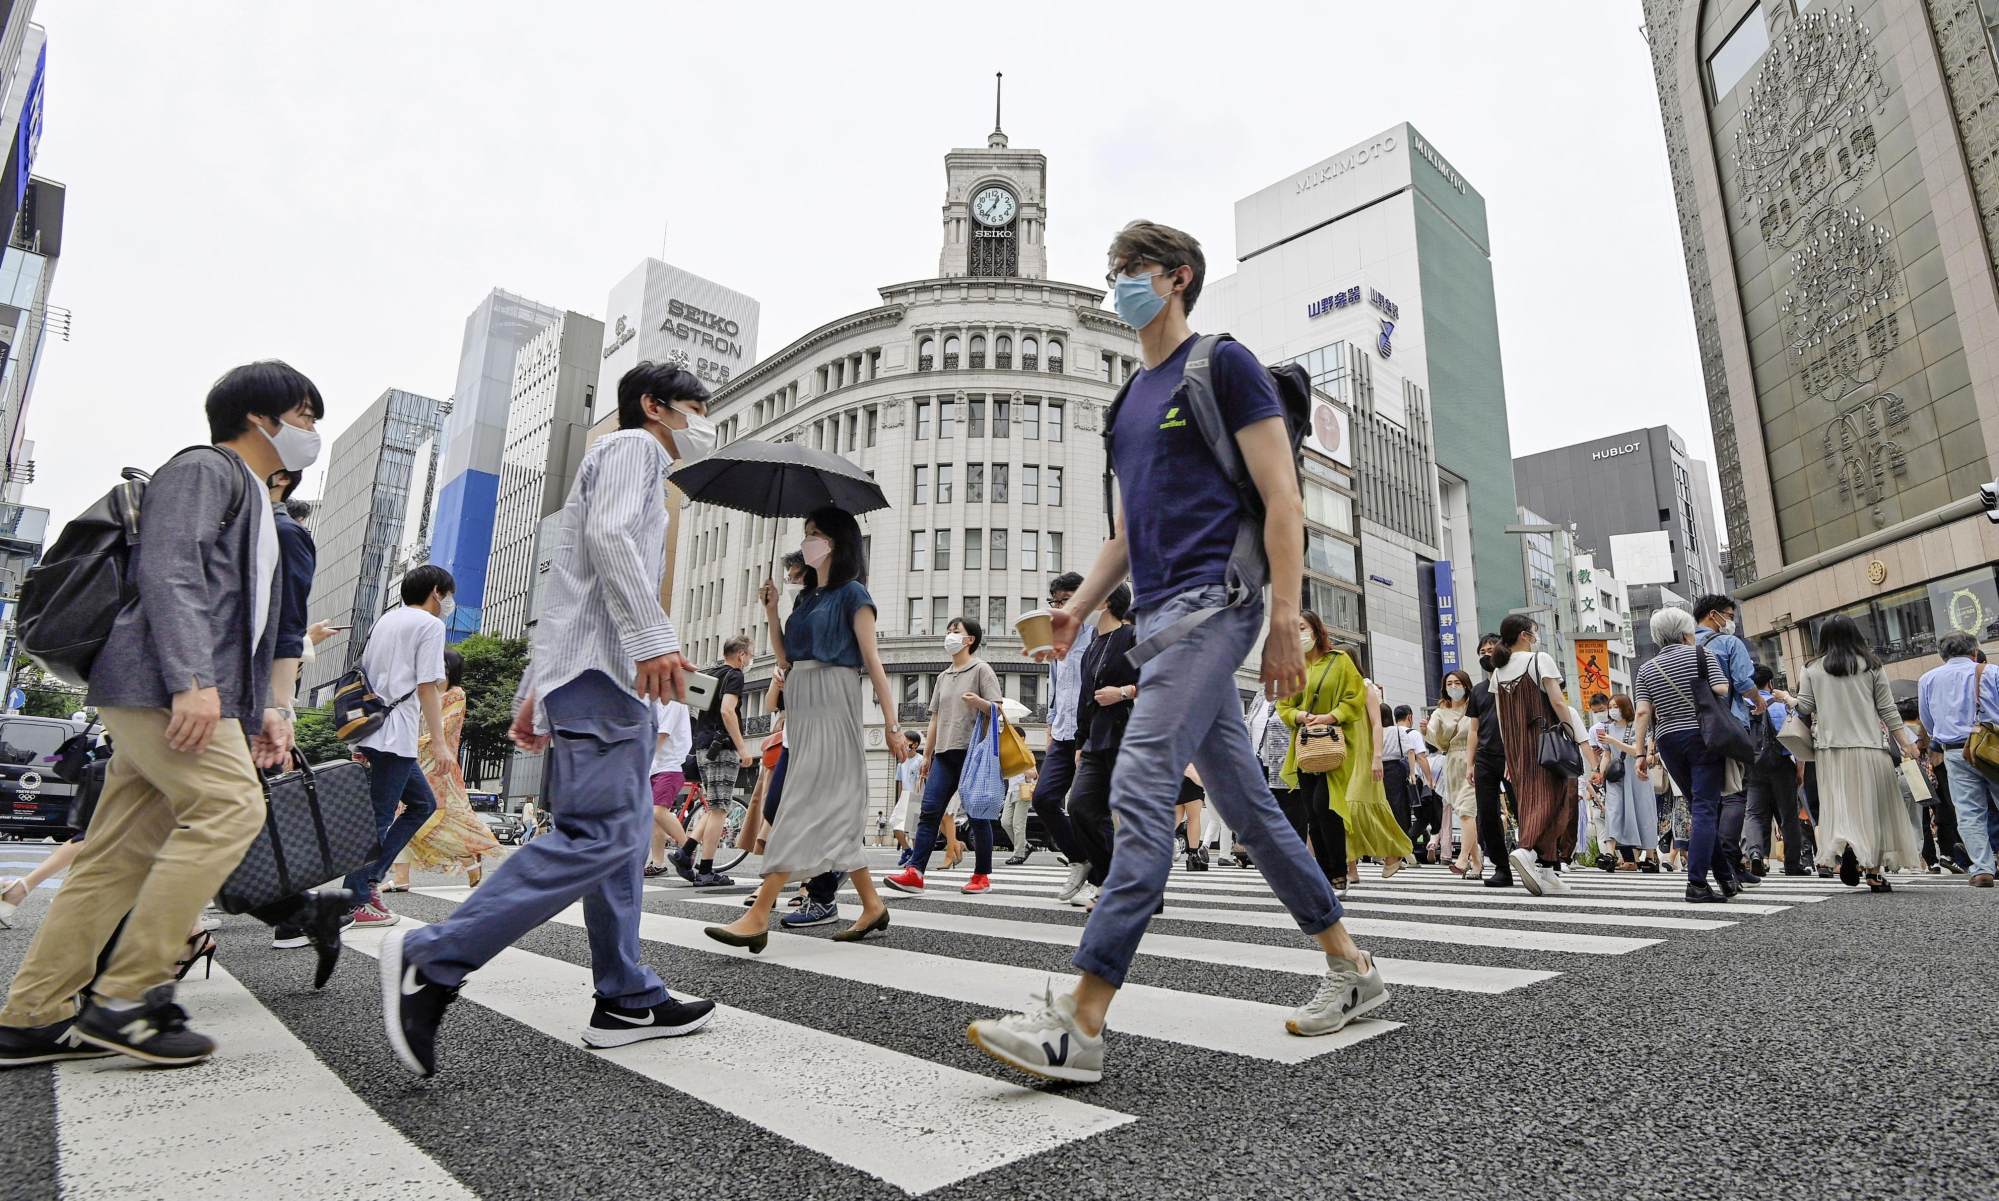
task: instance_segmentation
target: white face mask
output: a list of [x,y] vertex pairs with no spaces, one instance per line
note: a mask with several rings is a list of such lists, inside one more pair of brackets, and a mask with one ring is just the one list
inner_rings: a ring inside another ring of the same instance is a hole
[[1465,688],[1461,685],[1457,684],[1453,684],[1448,687],[1447,692],[1450,699],[1455,702],[1459,702],[1465,699],[1467,694]]
[[705,416],[685,408],[669,406],[687,422],[683,429],[668,429],[673,446],[675,460],[682,465],[694,463],[713,454],[719,441],[716,425]]
[[308,430],[278,419],[278,431],[275,435],[259,430],[271,443],[285,469],[292,472],[302,472],[316,461],[322,449],[321,436],[314,430]]
[[954,632],[946,635],[942,641],[947,653],[954,655],[963,649],[969,640],[966,634]]
[[1303,651],[1310,653],[1316,649],[1316,638],[1310,630],[1301,630],[1299,634],[1299,643]]
[[440,599],[439,612],[439,618],[448,624],[455,613],[455,598],[451,596],[446,596]]
[[1720,628],[1718,633],[1724,636],[1734,635],[1737,628],[1736,622],[1732,619],[1724,622]]

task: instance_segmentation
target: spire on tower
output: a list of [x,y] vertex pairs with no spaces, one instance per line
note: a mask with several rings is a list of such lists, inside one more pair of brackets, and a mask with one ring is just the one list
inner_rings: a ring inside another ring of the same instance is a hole
[[1003,72],[995,72],[995,127],[988,141],[988,149],[1002,149],[1008,146],[1007,138],[1001,127],[1001,107]]

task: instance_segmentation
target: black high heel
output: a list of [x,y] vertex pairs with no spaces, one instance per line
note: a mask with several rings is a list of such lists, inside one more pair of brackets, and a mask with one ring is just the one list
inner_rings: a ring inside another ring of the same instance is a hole
[[212,966],[218,946],[212,935],[204,930],[186,940],[190,951],[186,958],[177,961],[176,982],[184,980],[198,961],[204,963],[204,980],[212,978]]

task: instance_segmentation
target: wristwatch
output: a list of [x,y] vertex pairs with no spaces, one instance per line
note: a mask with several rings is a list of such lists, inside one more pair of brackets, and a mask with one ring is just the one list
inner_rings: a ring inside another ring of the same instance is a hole
[[1132,685],[1127,685],[1120,688],[1120,694],[1127,700],[1134,700],[1136,695],[1136,687]]

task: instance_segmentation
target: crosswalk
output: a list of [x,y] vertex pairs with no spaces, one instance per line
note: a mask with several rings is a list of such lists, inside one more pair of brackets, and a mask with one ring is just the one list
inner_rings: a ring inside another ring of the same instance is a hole
[[[640,932],[655,962],[681,965],[718,1003],[717,1017],[698,1037],[588,1053],[576,1042],[591,990],[589,969],[538,941],[506,951],[467,981],[459,1007],[511,1023],[560,1062],[611,1064],[639,1113],[652,1089],[691,1099],[790,1147],[807,1162],[916,1197],[1148,1119],[1131,1094],[1036,1089],[974,1055],[913,1053],[886,1033],[919,1022],[959,1049],[966,1018],[1018,1009],[1026,996],[1071,980],[1047,965],[1080,939],[1086,915],[1055,897],[1067,870],[1044,863],[997,869],[991,894],[962,894],[968,871],[934,871],[923,895],[888,894],[893,924],[887,938],[839,945],[824,937],[836,927],[774,932],[769,950],[754,959],[706,938],[701,928],[740,913],[744,894],[650,883]],[[1117,1047],[1146,1046],[1209,1070],[1295,1072],[1373,1044],[1392,1051],[1395,1034],[1461,995],[1503,1000],[1677,939],[1726,939],[1734,927],[1836,902],[1848,890],[1820,878],[1774,878],[1729,906],[1687,907],[1681,877],[1570,871],[1571,894],[1540,899],[1459,879],[1436,867],[1408,869],[1388,880],[1367,866],[1347,901],[1348,924],[1396,992],[1387,1010],[1327,1039],[1287,1035],[1282,1021],[1325,966],[1256,872],[1176,870],[1111,1020]],[[406,1127],[408,1100],[385,1106],[365,1081],[394,1073],[385,1047],[348,1050],[356,1021],[373,1023],[374,1013],[315,1016],[313,994],[254,990],[225,967],[183,986],[180,1000],[224,1049],[211,1065],[190,1073],[147,1072],[113,1060],[53,1068],[62,1197],[125,1197],[188,1129],[253,1124],[255,1136],[227,1146],[203,1169],[199,1192],[207,1198],[335,1195],[318,1175],[329,1155],[368,1150],[337,1196],[458,1198],[489,1195]],[[880,1028],[770,1012],[769,997],[782,990],[865,1000]],[[911,1154],[912,1099],[947,1120],[950,1154]],[[402,928],[444,917],[470,893],[463,887],[418,887]],[[354,959],[379,954],[382,931],[349,932]],[[581,906],[556,914],[547,929],[565,932],[583,926]],[[248,959],[264,938],[248,928],[226,945]],[[449,1097],[447,1072],[425,1087]],[[860,911],[849,893],[840,909],[849,920]]]

